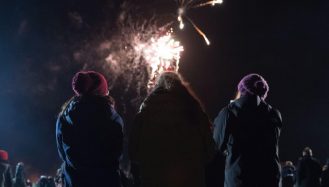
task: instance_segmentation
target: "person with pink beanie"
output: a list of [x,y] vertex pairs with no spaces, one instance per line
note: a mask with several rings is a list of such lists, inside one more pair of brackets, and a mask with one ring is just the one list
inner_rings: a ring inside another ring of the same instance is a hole
[[123,127],[123,120],[114,108],[114,100],[109,96],[108,85],[104,76],[98,72],[92,71],[80,71],[73,77],[72,84],[72,88],[75,94],[62,108],[57,120],[56,129],[56,137],[59,155],[63,161],[64,187],[88,187],[92,186],[113,187],[120,187],[119,166],[119,159],[122,153],[123,135],[122,129]]

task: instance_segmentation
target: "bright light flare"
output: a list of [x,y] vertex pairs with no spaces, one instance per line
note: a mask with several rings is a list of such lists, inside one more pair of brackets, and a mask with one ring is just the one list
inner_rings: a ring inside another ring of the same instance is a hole
[[141,54],[151,69],[149,82],[147,87],[151,88],[154,84],[156,77],[160,74],[165,71],[178,71],[181,52],[185,49],[181,46],[180,42],[175,40],[172,36],[172,32],[168,32],[164,35],[150,38],[150,40],[144,43],[140,43],[135,46],[135,52]]

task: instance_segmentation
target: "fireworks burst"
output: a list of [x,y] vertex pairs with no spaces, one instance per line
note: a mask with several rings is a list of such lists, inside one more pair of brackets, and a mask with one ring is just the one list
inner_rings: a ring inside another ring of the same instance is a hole
[[172,35],[173,32],[172,29],[164,35],[156,36],[152,36],[148,41],[144,42],[139,42],[134,48],[135,52],[143,57],[150,68],[150,74],[148,86],[149,88],[153,87],[156,77],[164,71],[173,71],[177,72],[179,68],[180,53],[185,50],[180,44],[180,42],[175,40]]
[[207,45],[210,45],[210,42],[206,35],[192,20],[192,19],[187,16],[186,13],[189,9],[196,8],[198,8],[208,6],[214,6],[218,4],[222,4],[224,2],[221,0],[212,0],[204,2],[196,0],[177,0],[178,2],[179,7],[177,12],[178,16],[177,15],[177,20],[179,23],[179,27],[180,29],[184,29],[185,24],[184,23],[184,18],[188,20],[192,25],[198,34],[203,37]]
[[144,92],[145,89],[150,90],[153,88],[157,76],[164,71],[178,71],[181,53],[185,50],[178,40],[176,40],[172,29],[169,24],[159,27],[157,25],[154,21],[149,20],[144,22],[137,22],[128,20],[124,22],[120,29],[119,34],[112,38],[110,44],[107,44],[109,53],[106,58],[106,61],[112,75],[118,75],[118,78],[112,82],[117,82],[117,80],[124,79],[126,87],[125,92],[133,88],[137,90],[137,96]]
[[[173,22],[167,24],[163,26],[158,26],[164,24],[157,24],[157,19],[153,18],[147,19],[143,18],[139,19],[136,16],[136,10],[134,5],[124,4],[122,12],[118,18],[118,33],[112,37],[109,41],[102,44],[100,48],[105,49],[107,54],[106,59],[106,68],[110,71],[113,78],[112,82],[120,82],[120,86],[125,85],[124,93],[132,89],[136,90],[137,97],[141,95],[145,94],[144,90],[151,90],[154,85],[157,76],[163,72],[168,70],[178,72],[181,53],[185,50],[176,38],[171,27]],[[207,45],[211,44],[205,33],[197,25],[192,19],[187,16],[187,11],[196,8],[210,6],[214,6],[222,3],[222,0],[213,0],[209,1],[201,0],[174,0],[178,2],[178,15],[177,20],[179,23],[179,28],[184,30],[185,21],[188,21],[199,35],[203,37]]]

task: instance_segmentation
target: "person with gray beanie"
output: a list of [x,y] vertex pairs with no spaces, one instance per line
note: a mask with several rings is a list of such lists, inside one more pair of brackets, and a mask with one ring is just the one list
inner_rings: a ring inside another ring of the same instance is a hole
[[213,136],[216,143],[217,151],[226,156],[225,178],[224,187],[278,187],[280,179],[280,169],[278,151],[278,142],[282,125],[282,121],[280,112],[265,102],[269,89],[268,83],[261,75],[255,74],[249,74],[242,78],[237,87],[238,91],[237,98],[221,110],[214,122],[214,129]]

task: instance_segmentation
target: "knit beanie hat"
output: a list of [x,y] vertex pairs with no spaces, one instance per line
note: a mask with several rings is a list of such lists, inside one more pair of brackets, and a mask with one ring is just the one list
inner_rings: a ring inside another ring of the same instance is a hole
[[266,81],[261,75],[257,74],[249,74],[242,78],[238,85],[238,90],[241,94],[242,95],[255,95],[259,96],[263,99],[265,99],[269,90],[269,87]]
[[108,93],[108,85],[106,80],[104,76],[100,73],[93,71],[81,71],[77,73],[76,73],[72,81],[72,88],[76,95],[80,96],[81,95],[99,95],[106,96]]
[[4,161],[8,161],[8,157],[9,157],[7,152],[3,150],[0,150],[0,160]]

